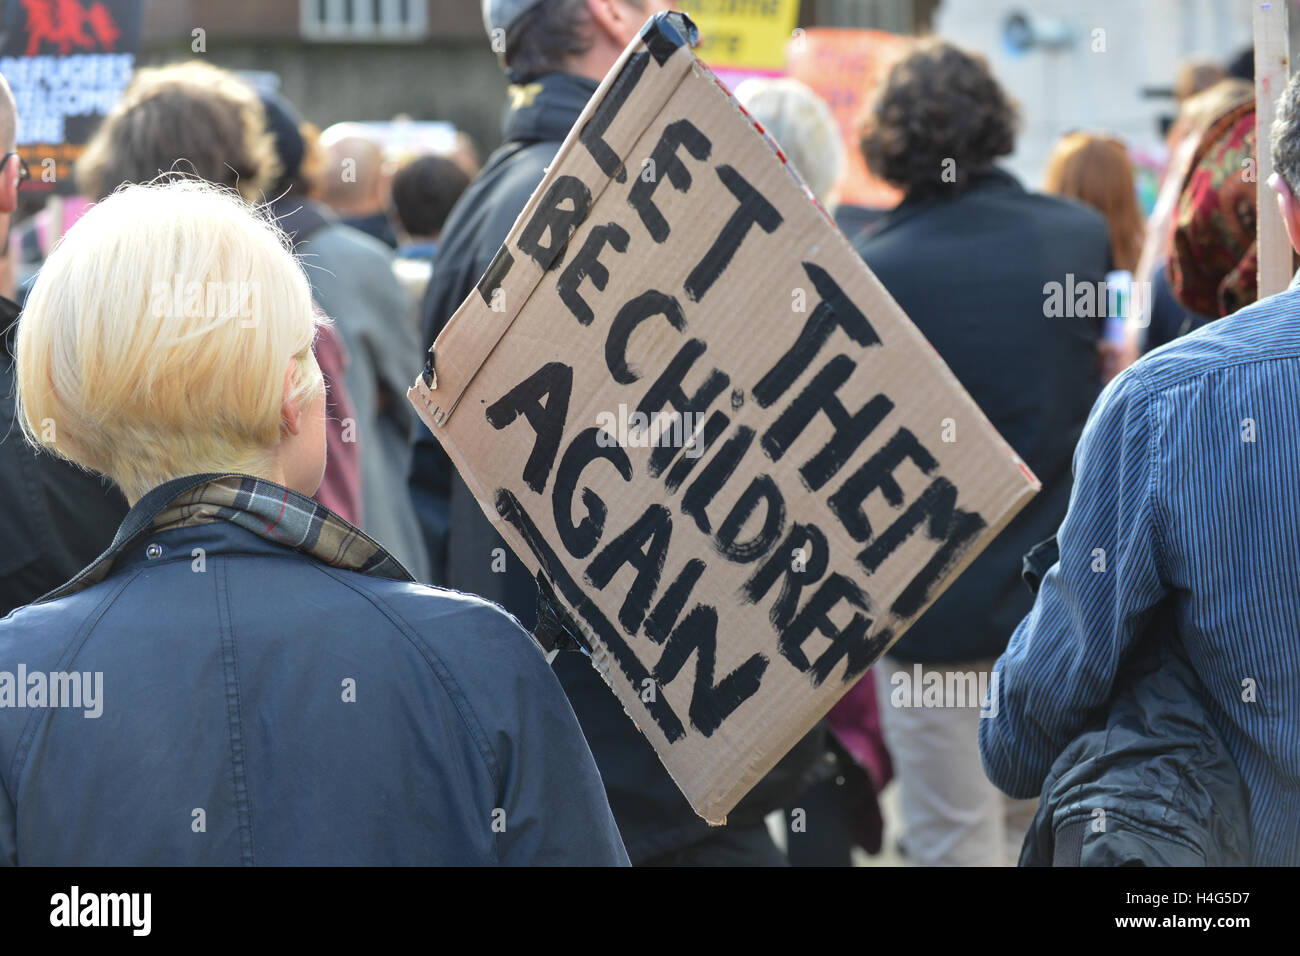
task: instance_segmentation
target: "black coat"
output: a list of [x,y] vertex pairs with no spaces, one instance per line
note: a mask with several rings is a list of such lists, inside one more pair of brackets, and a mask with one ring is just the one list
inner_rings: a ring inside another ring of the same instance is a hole
[[[437,261],[422,307],[423,337],[430,344],[479,281],[598,84],[567,74],[549,74],[533,84],[513,88],[517,105],[506,117],[503,143],[456,205],[442,233]],[[570,700],[600,770],[614,814],[633,864],[689,845],[718,833],[693,812],[643,735],[624,712],[617,698],[582,653],[564,652],[552,664]],[[413,465],[412,491],[434,565],[446,568],[440,584],[484,597],[501,605],[531,631],[536,625],[537,585],[497,532],[430,434],[419,438]],[[825,734],[820,727],[786,757],[729,817],[729,823],[757,824],[766,812],[787,805],[816,775]]]
[[996,658],[1032,602],[1020,582],[1021,555],[1056,531],[1065,514],[1071,488],[1071,456],[1099,389],[1096,344],[1103,321],[1096,317],[1048,317],[1049,283],[1103,283],[1110,264],[1108,228],[1099,214],[1079,203],[1027,192],[1010,174],[997,170],[974,178],[968,190],[955,199],[907,201],[866,229],[853,243],[874,273],[940,355],[991,422],[1039,478],[1044,487],[900,640],[891,653],[902,661],[941,664]]
[[0,357],[0,503],[0,619],[19,606],[26,605],[73,577],[108,548],[129,507],[123,495],[111,482],[43,451],[39,453],[25,442],[16,419],[15,373],[11,345],[12,326],[20,313],[16,304],[0,296],[0,328],[8,330]]

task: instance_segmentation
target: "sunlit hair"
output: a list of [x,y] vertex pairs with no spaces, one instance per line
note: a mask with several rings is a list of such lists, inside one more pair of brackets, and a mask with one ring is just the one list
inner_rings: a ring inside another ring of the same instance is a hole
[[1144,219],[1138,204],[1133,164],[1123,142],[1110,137],[1078,132],[1062,137],[1049,157],[1044,183],[1044,192],[1077,199],[1100,211],[1108,223],[1115,268],[1130,271],[1136,269],[1144,237]]
[[250,202],[258,202],[279,176],[279,162],[261,103],[254,90],[230,72],[199,60],[139,69],[121,98],[100,125],[76,163],[75,171],[79,186],[86,195],[99,200],[124,183],[147,183],[174,172],[237,189]]
[[828,105],[809,87],[794,78],[751,77],[739,84],[735,91],[736,98],[767,131],[786,155],[788,160],[823,205],[827,205],[832,190],[842,171],[844,150],[841,134]]
[[194,180],[122,187],[83,216],[52,251],[30,293],[17,328],[18,421],[29,442],[112,478],[132,503],[167,479],[203,472],[235,472],[266,476],[284,429],[282,403],[290,364],[290,399],[306,409],[324,386],[312,348],[317,322],[306,277],[287,247],[283,233],[233,192]]

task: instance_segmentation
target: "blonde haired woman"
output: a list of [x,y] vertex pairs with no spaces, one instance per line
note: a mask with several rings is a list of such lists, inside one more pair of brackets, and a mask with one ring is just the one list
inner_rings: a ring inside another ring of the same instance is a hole
[[278,229],[227,190],[192,182],[122,188],[92,209],[53,251],[28,300],[16,337],[20,420],[28,440],[116,480],[133,506],[110,549],[68,584],[0,621],[0,783],[0,865],[624,863],[626,859],[596,768],[566,699],[540,651],[509,616],[480,599],[421,586],[378,544],[312,499],[325,465],[324,387],[311,347],[317,324],[306,279]]

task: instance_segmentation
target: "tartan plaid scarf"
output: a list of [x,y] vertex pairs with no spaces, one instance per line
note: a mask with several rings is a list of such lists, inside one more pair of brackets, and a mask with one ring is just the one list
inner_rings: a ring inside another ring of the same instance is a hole
[[67,583],[39,599],[43,602],[75,593],[108,577],[119,555],[143,536],[175,528],[227,521],[264,538],[313,557],[326,564],[372,576],[414,582],[409,572],[374,540],[318,502],[268,480],[239,474],[217,475],[208,474],[169,481],[150,492],[130,510],[109,550]]

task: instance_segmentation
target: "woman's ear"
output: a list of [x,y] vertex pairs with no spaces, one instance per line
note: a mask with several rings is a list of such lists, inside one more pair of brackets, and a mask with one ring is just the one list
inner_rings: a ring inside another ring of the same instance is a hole
[[302,425],[302,410],[294,400],[292,387],[294,372],[298,361],[291,357],[286,371],[282,399],[282,422],[291,434],[296,436],[300,433]]

